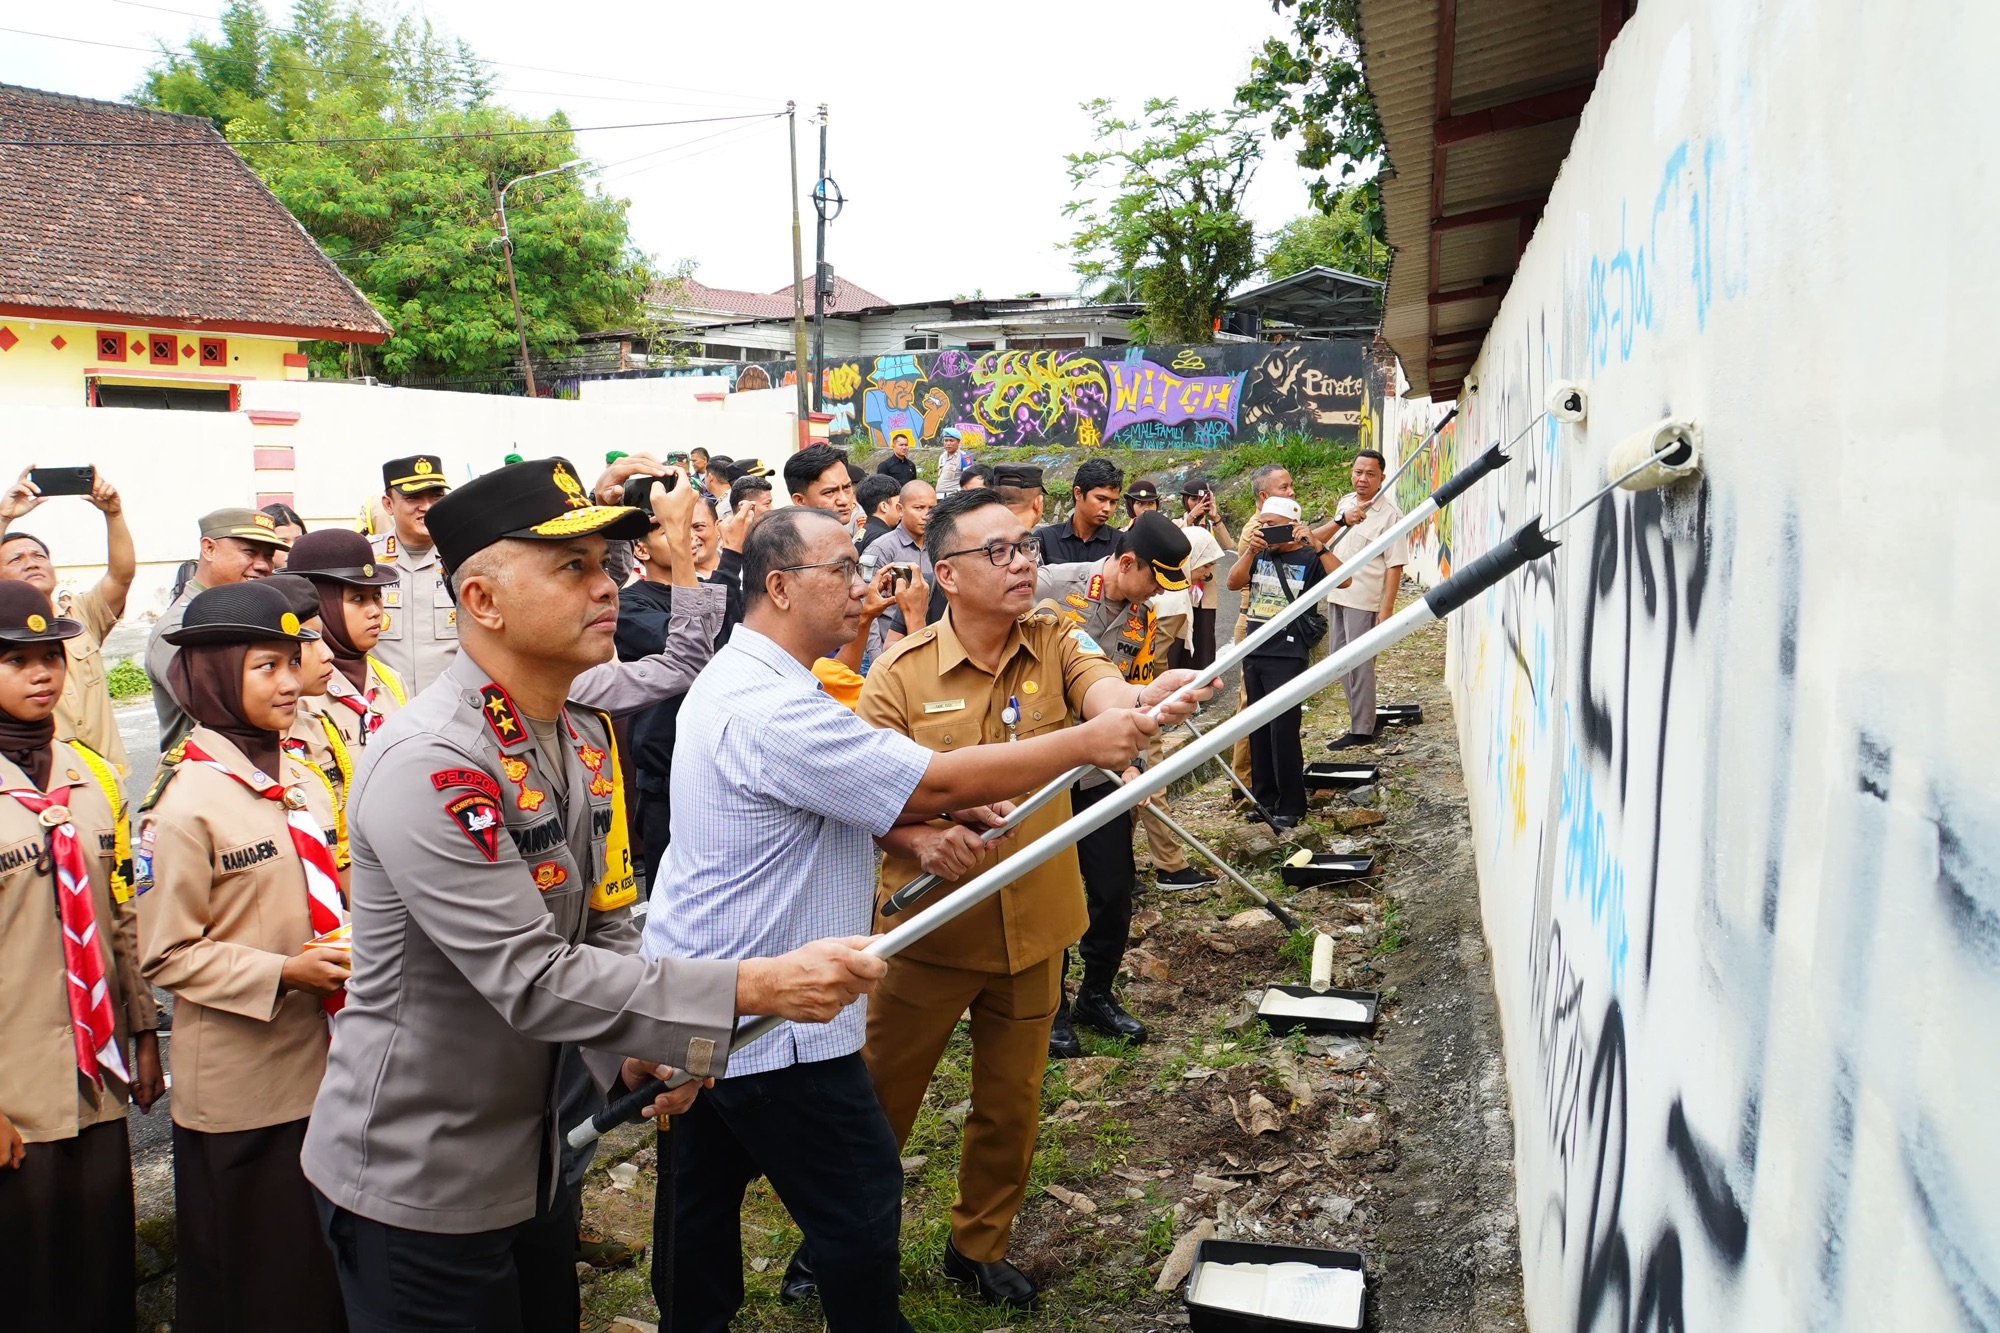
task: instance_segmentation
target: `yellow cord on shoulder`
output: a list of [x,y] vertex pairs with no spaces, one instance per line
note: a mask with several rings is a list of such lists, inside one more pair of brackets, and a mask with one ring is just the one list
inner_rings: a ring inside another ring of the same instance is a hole
[[407,698],[403,685],[396,673],[370,655],[367,660],[384,687],[401,707],[407,704]]
[[114,861],[110,876],[110,886],[115,901],[121,904],[132,898],[131,884],[132,866],[129,828],[126,817],[123,791],[109,762],[79,741],[69,741],[71,748],[83,761],[103,795],[111,811],[114,825]]
[[304,764],[326,785],[332,798],[336,822],[336,844],[334,850],[337,868],[345,869],[350,863],[349,840],[344,806],[353,780],[353,764],[345,743],[331,715],[320,711],[318,717],[341,777],[340,787],[337,791],[318,766],[309,762]]

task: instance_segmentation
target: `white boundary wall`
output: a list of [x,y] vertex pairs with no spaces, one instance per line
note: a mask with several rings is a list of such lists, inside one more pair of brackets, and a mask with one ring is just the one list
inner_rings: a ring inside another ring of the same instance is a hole
[[[2000,302],[2000,189],[1988,103],[2000,5],[1646,1],[1617,40],[1545,214],[1486,344],[1439,475],[1529,423],[1556,378],[1590,386],[1585,427],[1537,426],[1506,471],[1463,497],[1425,555],[1461,564],[1531,514],[1558,515],[1599,486],[1613,445],[1666,414],[1702,425],[1708,466],[1700,484],[1615,498],[1568,528],[1559,554],[1468,606],[1451,624],[1449,662],[1508,1054],[1527,1303],[1536,1330],[2000,1329],[2000,641],[2000,451],[1977,424],[1997,385],[1991,313]],[[1424,402],[1385,404],[1384,436],[1408,445],[1438,410]]]
[[[676,401],[559,401],[324,383],[245,383],[239,413],[208,413],[18,405],[0,407],[0,466],[9,482],[24,465],[94,464],[121,489],[141,564],[126,620],[146,620],[164,607],[174,569],[196,553],[198,516],[218,507],[253,504],[258,492],[290,492],[309,526],[352,526],[366,501],[381,494],[381,464],[388,458],[424,452],[440,455],[454,485],[500,465],[506,454],[568,457],[588,483],[610,450],[659,452],[703,446],[715,454],[759,457],[776,472],[796,446],[791,390],[730,395],[759,403]],[[66,587],[85,587],[102,574],[102,517],[80,499],[57,497],[14,525],[50,543]],[[291,449],[291,471],[257,469],[256,450],[275,447]],[[254,424],[252,414],[298,413],[295,425]]]

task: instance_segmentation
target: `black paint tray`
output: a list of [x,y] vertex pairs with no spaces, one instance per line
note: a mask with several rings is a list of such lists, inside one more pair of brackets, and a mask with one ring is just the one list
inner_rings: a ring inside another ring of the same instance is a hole
[[1363,1255],[1353,1251],[1208,1239],[1197,1245],[1193,1268],[1182,1288],[1183,1305],[1188,1314],[1191,1333],[1323,1333],[1327,1330],[1358,1330],[1364,1326],[1368,1299],[1364,1285],[1356,1317],[1353,1323],[1315,1323],[1197,1303],[1193,1296],[1204,1263],[1253,1263],[1260,1264],[1303,1263],[1316,1268],[1366,1271]]
[[1378,731],[1382,725],[1395,725],[1412,726],[1423,722],[1422,705],[1417,703],[1378,705],[1376,710]]
[[1280,867],[1282,880],[1288,887],[1308,887],[1363,878],[1373,871],[1376,859],[1371,855],[1340,855],[1328,853],[1313,853],[1306,849],[1300,849]]
[[[1379,997],[1376,992],[1333,989],[1317,993],[1310,986],[1292,985],[1274,985],[1266,988],[1257,1015],[1276,1036],[1294,1031],[1362,1035],[1372,1032],[1376,1021]],[[1327,997],[1353,1001],[1365,1010],[1366,1018],[1349,1019],[1265,1013],[1274,993],[1305,999]]]
[[1304,772],[1305,787],[1318,789],[1327,788],[1350,790],[1376,782],[1379,775],[1379,766],[1374,765],[1331,762],[1318,762],[1307,765]]

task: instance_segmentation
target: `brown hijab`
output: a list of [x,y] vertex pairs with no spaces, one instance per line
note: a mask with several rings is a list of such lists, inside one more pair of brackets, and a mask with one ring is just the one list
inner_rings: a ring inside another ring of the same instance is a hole
[[334,655],[334,667],[357,690],[365,693],[368,668],[367,654],[352,644],[346,629],[344,596],[347,585],[316,578],[315,583],[319,599],[319,619],[323,639]]
[[55,735],[55,723],[53,715],[38,722],[26,722],[0,710],[0,754],[20,767],[38,790],[45,790],[52,768],[52,745]]
[[228,739],[258,768],[275,781],[280,775],[280,733],[253,725],[244,714],[242,700],[243,668],[251,643],[192,644],[181,647],[168,666],[168,683],[172,692],[193,719]]

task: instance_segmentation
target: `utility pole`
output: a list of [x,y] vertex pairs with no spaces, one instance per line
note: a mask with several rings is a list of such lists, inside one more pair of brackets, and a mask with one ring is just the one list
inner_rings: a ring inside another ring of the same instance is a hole
[[797,393],[797,414],[798,448],[803,449],[810,445],[811,409],[807,383],[810,373],[805,313],[801,229],[797,183],[798,171],[795,103],[788,101],[787,108],[791,169],[790,177],[792,210],[792,253],[794,269],[794,376]]
[[513,261],[514,248],[506,216],[506,194],[515,185],[541,178],[561,174],[583,165],[583,159],[573,159],[555,168],[515,178],[499,189],[496,199],[496,206],[501,226],[501,236],[497,242],[502,246],[520,344],[527,397],[535,397],[535,385]]
[[812,365],[815,402],[822,393],[824,352],[824,315],[829,286],[826,261],[827,206],[826,202],[828,123],[828,106],[822,102],[819,107],[819,169],[813,193],[813,201],[817,217],[813,328]]

